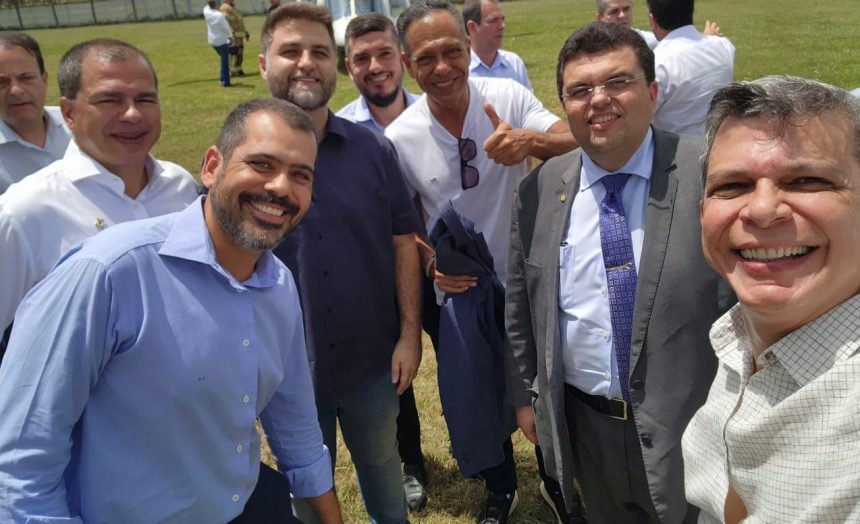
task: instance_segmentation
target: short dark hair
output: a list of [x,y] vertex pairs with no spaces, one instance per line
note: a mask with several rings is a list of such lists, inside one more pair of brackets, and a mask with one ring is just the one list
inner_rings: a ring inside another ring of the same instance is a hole
[[627,47],[632,49],[645,76],[646,83],[649,85],[655,80],[654,54],[640,35],[635,31],[623,25],[598,21],[589,24],[577,30],[567,39],[559,53],[557,64],[557,86],[559,98],[562,94],[564,70],[567,63],[584,55],[589,55]]
[[336,50],[332,21],[332,16],[330,12],[327,8],[310,3],[298,2],[292,2],[280,6],[271,12],[267,17],[263,26],[260,39],[262,52],[265,56],[272,42],[273,34],[278,25],[287,20],[305,20],[322,24],[326,29],[331,39],[332,45]]
[[467,36],[462,14],[451,3],[446,0],[423,0],[413,4],[401,13],[397,21],[397,30],[400,37],[401,45],[402,49],[406,51],[407,55],[411,55],[411,51],[406,36],[407,31],[411,24],[430,15],[436,11],[445,11],[452,15],[462,31],[464,41]]
[[670,31],[684,26],[693,24],[694,0],[647,0],[649,11],[654,17],[658,25],[665,30]]
[[142,59],[148,66],[152,73],[156,89],[158,85],[157,75],[151,62],[144,52],[132,45],[125,42],[113,39],[93,39],[76,44],[65,53],[60,61],[57,78],[61,96],[70,100],[75,99],[81,87],[82,63],[88,55],[94,54],[101,60],[110,62],[115,61],[125,61],[135,59]]
[[235,149],[245,141],[247,135],[246,130],[246,122],[251,115],[260,112],[270,113],[279,117],[286,125],[295,130],[315,134],[315,129],[311,119],[304,110],[285,100],[270,97],[245,102],[236,107],[227,117],[216,140],[216,146],[221,154],[225,163],[229,161]]
[[480,25],[482,20],[482,3],[485,1],[493,1],[498,2],[498,0],[465,0],[462,10],[462,16],[464,20],[464,26],[468,35],[468,27],[467,25],[468,21],[473,21],[475,24]]
[[0,49],[14,47],[18,47],[23,49],[35,58],[39,69],[40,74],[45,74],[45,69],[44,60],[39,45],[35,39],[24,33],[18,32],[0,32]]
[[383,14],[379,13],[366,13],[355,17],[348,23],[345,33],[345,45],[346,55],[349,56],[349,41],[373,32],[387,32],[392,35],[396,45],[399,47],[400,44],[397,31],[392,20]]
[[734,82],[719,90],[712,99],[706,122],[704,149],[700,159],[703,181],[706,176],[710,153],[721,126],[728,119],[764,119],[776,137],[782,137],[788,126],[798,125],[803,118],[817,118],[825,113],[843,114],[853,130],[854,156],[860,162],[860,102],[845,90],[831,85],[808,79],[792,76],[782,75],[764,77],[755,81]]

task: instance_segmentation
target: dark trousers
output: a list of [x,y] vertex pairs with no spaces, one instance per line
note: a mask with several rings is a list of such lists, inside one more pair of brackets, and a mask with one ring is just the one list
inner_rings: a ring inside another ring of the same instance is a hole
[[293,515],[290,494],[290,487],[288,479],[279,472],[260,462],[260,472],[257,484],[244,508],[243,513],[231,521],[230,524],[301,524],[300,520]]
[[581,489],[588,521],[592,524],[610,523],[615,524],[648,524],[660,522],[652,503],[644,466],[637,430],[633,419],[623,420],[612,418],[593,409],[566,389],[565,398],[565,414],[573,452],[574,466]]
[[229,44],[224,44],[220,46],[212,46],[215,51],[219,56],[220,64],[220,81],[223,86],[230,86],[229,55]]
[[233,45],[229,47],[229,54],[233,56],[233,62],[231,70],[232,73],[237,73],[242,70],[244,55],[244,38],[234,36],[234,40]]

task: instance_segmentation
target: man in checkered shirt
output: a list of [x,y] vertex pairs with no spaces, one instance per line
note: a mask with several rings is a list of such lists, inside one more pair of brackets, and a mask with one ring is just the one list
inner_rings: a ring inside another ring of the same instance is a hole
[[702,509],[699,522],[860,522],[860,281],[860,105],[843,89],[795,77],[769,77],[751,82],[734,83],[716,94],[707,121],[706,147],[702,162],[705,184],[701,215],[704,253],[711,266],[729,281],[740,302],[713,325],[710,337],[720,365],[707,401],[692,419],[683,438],[687,499]]

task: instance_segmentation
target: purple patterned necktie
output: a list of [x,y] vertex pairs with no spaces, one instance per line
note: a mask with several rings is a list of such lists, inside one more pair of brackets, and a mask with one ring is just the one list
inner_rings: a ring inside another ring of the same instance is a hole
[[618,376],[624,400],[629,402],[629,374],[630,346],[637,277],[630,230],[622,202],[622,192],[630,174],[619,173],[604,176],[601,180],[606,190],[606,195],[600,205],[599,223],[601,240],[601,245],[608,283],[613,347],[615,351],[618,369]]

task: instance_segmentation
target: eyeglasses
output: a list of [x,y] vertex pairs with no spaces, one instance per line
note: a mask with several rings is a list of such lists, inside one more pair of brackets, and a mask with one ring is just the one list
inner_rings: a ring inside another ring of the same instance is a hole
[[480,177],[479,172],[476,168],[467,163],[477,158],[477,148],[476,144],[472,139],[466,138],[459,138],[458,142],[460,161],[460,166],[461,186],[463,190],[467,190],[478,185]]
[[581,103],[589,101],[598,91],[602,91],[604,95],[611,98],[621,95],[629,89],[631,85],[638,81],[636,78],[625,78],[613,78],[606,81],[602,85],[588,86],[578,86],[570,89],[561,95],[562,103],[572,102]]

